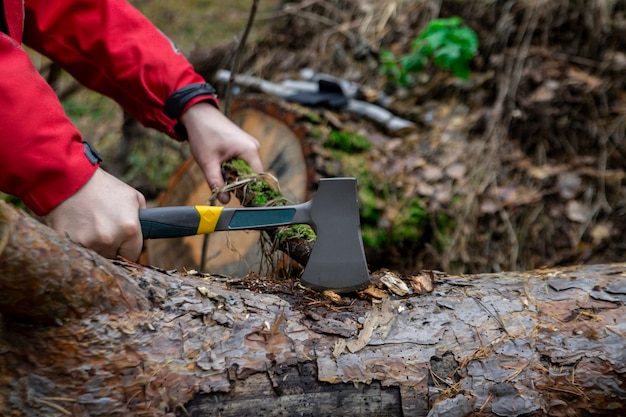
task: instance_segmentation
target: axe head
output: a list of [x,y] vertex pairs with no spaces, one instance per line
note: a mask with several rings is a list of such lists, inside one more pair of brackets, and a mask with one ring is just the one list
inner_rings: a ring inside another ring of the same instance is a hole
[[369,274],[361,234],[356,182],[356,178],[328,178],[320,180],[317,192],[312,201],[310,210],[311,224],[317,235],[316,241],[302,276],[301,283],[305,286],[320,290],[332,290],[336,292],[348,292],[357,290],[367,287],[370,283]]

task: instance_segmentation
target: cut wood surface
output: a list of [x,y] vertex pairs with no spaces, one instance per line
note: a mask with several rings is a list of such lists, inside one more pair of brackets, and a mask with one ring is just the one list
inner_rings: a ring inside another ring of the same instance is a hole
[[[372,273],[373,286],[360,294],[321,294],[292,283],[253,276],[231,278],[168,272],[120,260],[108,261],[80,247],[2,202],[0,206],[0,310],[3,319],[0,334],[0,414],[10,416],[239,416],[243,415],[374,416],[520,416],[625,415],[626,407],[626,263],[455,277],[429,270],[401,278],[404,285],[386,286],[390,273]],[[401,297],[388,289],[406,285],[410,292]]]

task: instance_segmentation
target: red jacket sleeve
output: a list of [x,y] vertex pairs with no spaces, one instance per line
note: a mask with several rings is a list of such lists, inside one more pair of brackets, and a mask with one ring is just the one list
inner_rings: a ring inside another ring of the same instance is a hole
[[55,94],[35,68],[28,55],[15,40],[0,32],[0,95],[3,103],[0,107],[0,190],[18,197],[32,210],[39,215],[44,215],[74,193],[91,177],[97,166],[86,157],[80,133],[66,116],[62,107]]
[[[177,122],[163,113],[165,100],[175,91],[187,85],[204,82],[181,53],[177,51],[170,41],[141,14],[124,0],[25,0],[23,42],[54,60],[86,86],[112,98],[146,126],[155,128],[173,137],[177,136],[174,128]],[[19,44],[18,34],[12,32],[13,38],[0,33],[0,96],[5,104],[0,111],[0,190],[18,197],[38,215],[46,214],[84,185],[98,166],[85,151],[81,135],[67,117],[54,93],[40,76]],[[192,101],[209,100],[217,104],[213,97],[195,97]],[[7,16],[11,28],[21,27],[21,22],[17,23]]]
[[161,32],[143,15],[124,0],[26,0],[24,43],[30,46],[58,63],[84,85],[114,99],[130,114],[146,126],[154,128],[176,138],[174,127],[177,122],[167,117],[163,112],[165,100],[175,91],[186,85],[205,82],[167,37]]

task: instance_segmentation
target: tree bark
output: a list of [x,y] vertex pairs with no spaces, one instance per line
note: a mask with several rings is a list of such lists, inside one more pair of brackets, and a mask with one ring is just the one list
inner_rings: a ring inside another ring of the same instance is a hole
[[[364,293],[336,296],[317,293],[291,282],[270,280],[260,277],[233,278],[171,273],[119,260],[108,261],[57,234],[5,204],[0,204],[0,370],[0,409],[3,416],[161,416],[256,415],[519,416],[624,415],[626,411],[626,263],[527,272],[458,276],[427,272],[401,278],[413,290],[403,297],[387,292],[378,273],[372,275],[374,286]],[[424,293],[416,283],[434,281],[434,291]]]

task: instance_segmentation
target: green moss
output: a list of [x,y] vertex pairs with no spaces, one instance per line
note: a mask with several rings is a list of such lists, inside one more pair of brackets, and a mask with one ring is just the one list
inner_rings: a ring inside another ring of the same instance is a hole
[[365,224],[377,224],[380,217],[382,215],[383,209],[380,205],[375,192],[372,188],[365,186],[360,186],[358,193],[359,207],[362,220]]
[[[378,249],[388,246],[394,246],[403,247],[417,245],[421,243],[426,229],[428,225],[428,212],[423,206],[420,200],[416,199],[410,201],[404,206],[393,220],[393,224],[388,228],[381,228],[378,222],[378,218],[382,215],[382,211],[373,211],[372,217],[362,217],[362,235],[365,246]],[[362,206],[362,210],[367,210],[367,206]]]
[[277,206],[285,205],[286,201],[282,194],[274,189],[265,181],[261,179],[258,179],[249,184],[249,191],[253,196],[251,205],[256,207]]
[[456,223],[453,218],[445,213],[438,213],[435,217],[435,224],[436,228],[435,237],[435,242],[437,250],[441,253],[448,245],[449,240],[450,242],[450,237],[456,227]]
[[308,132],[310,136],[316,139],[322,139],[324,136],[323,130],[321,128],[317,127],[310,128]]
[[303,224],[296,224],[277,232],[277,238],[279,243],[283,243],[291,239],[297,239],[307,241],[314,241],[316,238],[316,234],[310,226]]
[[226,169],[236,172],[238,176],[255,175],[255,173],[244,160],[236,158],[238,159],[232,159],[224,163],[223,166]]
[[18,198],[11,195],[0,192],[0,200],[4,201],[12,205],[17,208],[25,210],[27,208],[26,207],[22,201]]
[[388,231],[375,226],[367,225],[362,225],[362,238],[365,245],[372,248],[383,248],[388,244],[389,240],[389,235]]
[[306,119],[306,120],[314,124],[320,124],[322,123],[322,119],[318,113],[312,112],[308,112],[304,115]]
[[255,194],[253,200],[253,206],[262,207],[270,205],[284,205],[285,201],[284,197],[278,192],[274,190],[265,183],[259,181],[252,184],[251,187]]
[[254,172],[244,160],[238,159],[234,159],[224,163],[221,169],[229,175],[233,175],[240,178],[245,178],[250,179],[241,186],[244,190],[242,204],[255,207],[278,206],[286,204],[286,199],[258,174]]
[[370,150],[372,145],[366,138],[358,134],[334,130],[329,133],[327,140],[323,143],[326,148],[339,150],[348,153],[361,153]]
[[418,199],[414,199],[404,206],[395,219],[391,231],[391,238],[394,243],[401,244],[415,244],[420,243],[426,227],[428,223],[428,211],[423,207],[422,202]]

